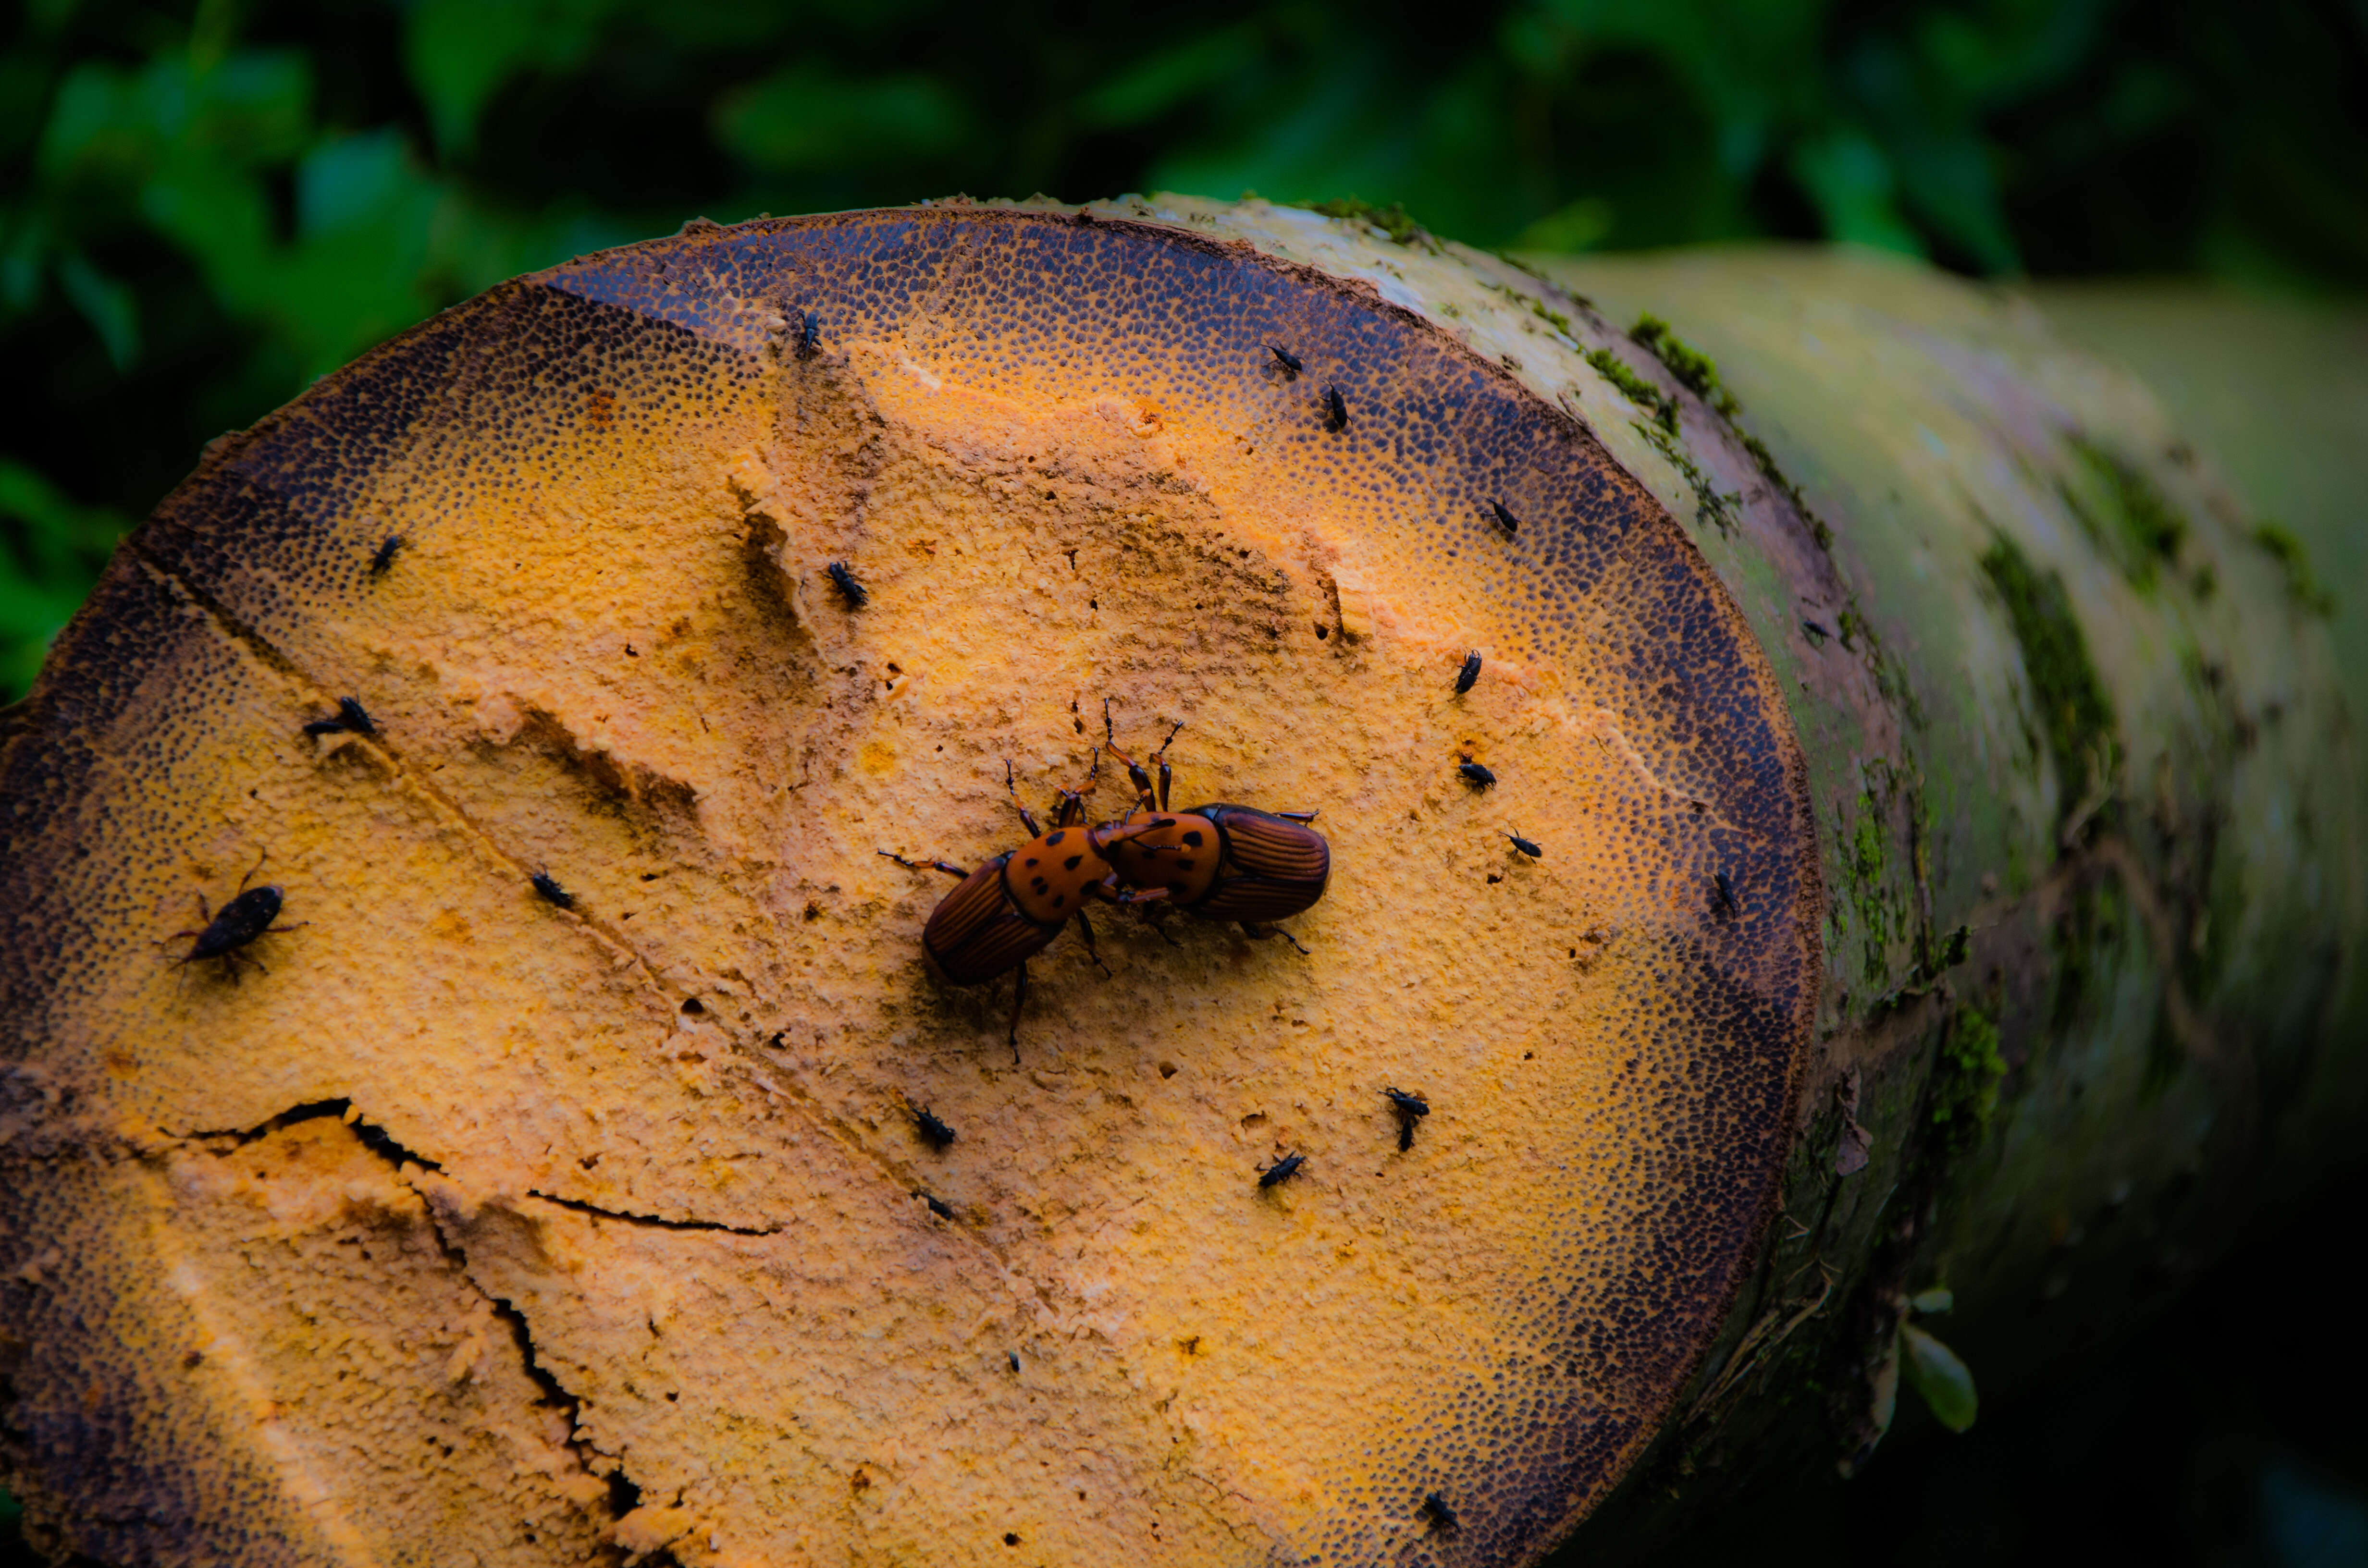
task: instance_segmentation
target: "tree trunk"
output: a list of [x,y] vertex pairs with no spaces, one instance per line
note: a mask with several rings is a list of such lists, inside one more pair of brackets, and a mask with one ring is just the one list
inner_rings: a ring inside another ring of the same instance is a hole
[[[1736,417],[1827,527],[1899,727],[1888,750],[1802,712],[1835,908],[1821,1026],[1779,1234],[1659,1447],[1573,1546],[1596,1558],[1668,1540],[1711,1497],[1772,1472],[1864,1463],[1896,1398],[1961,1418],[1957,1371],[1994,1400],[2056,1376],[2356,1156],[2363,1100],[2362,782],[2349,714],[2368,699],[2368,592],[2356,499],[2368,481],[2368,324],[2356,312],[2276,306],[2189,288],[2044,290],[2036,307],[1875,256],[1761,249],[1541,263],[1615,321],[1666,317],[1713,360]],[[1723,573],[1770,635],[1784,615],[1748,556]],[[1967,960],[1931,980],[1920,951],[1964,926]],[[1912,938],[1878,960],[1874,933]]]
[[[2342,717],[2359,593],[2317,580],[2340,519],[2297,510],[2269,529],[2139,383],[2062,345],[2030,310],[1892,261],[1761,251],[1524,267],[1355,220],[1167,198],[1075,209],[962,205],[689,230],[507,285],[386,346],[207,458],[131,541],[0,737],[7,812],[0,1231],[9,1405],[0,1448],[38,1541],[108,1562],[426,1561],[1535,1562],[1583,1521],[1581,1549],[1653,1541],[1738,1462],[1864,1463],[1905,1381],[1950,1422],[2077,1352],[2340,1159],[2363,1093],[2362,783]],[[1289,932],[1125,910],[1040,952],[1024,1006],[937,937],[931,862],[1055,852],[1005,801],[1076,784],[1097,822],[1133,805],[1117,774],[1163,744],[1191,798],[1320,812],[1331,881]]]

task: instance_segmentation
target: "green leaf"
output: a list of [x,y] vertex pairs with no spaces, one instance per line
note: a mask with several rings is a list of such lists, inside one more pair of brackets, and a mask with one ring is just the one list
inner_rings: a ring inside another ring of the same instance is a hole
[[1914,1325],[1903,1324],[1899,1332],[1902,1354],[1902,1378],[1919,1394],[1940,1423],[1952,1432],[1963,1433],[1974,1426],[1977,1411],[1977,1397],[1972,1374],[1960,1358],[1938,1339]]
[[1087,94],[1079,104],[1080,114],[1089,123],[1115,127],[1139,125],[1161,116],[1187,101],[1236,79],[1255,66],[1259,51],[1256,29],[1242,24],[1156,53]]
[[12,701],[28,687],[53,639],[80,604],[129,520],[108,509],[76,506],[42,475],[21,462],[0,457],[0,702]]
[[1611,203],[1600,197],[1583,197],[1533,222],[1522,232],[1514,244],[1517,249],[1573,253],[1590,250],[1609,235],[1613,226],[1615,214]]
[[724,97],[715,114],[718,140],[755,166],[779,172],[823,171],[847,165],[875,166],[943,153],[976,133],[965,110],[944,84],[920,74],[900,74],[852,80],[837,77],[819,66],[801,64]]
[[1864,134],[1852,131],[1839,131],[1795,145],[1791,160],[1791,171],[1817,207],[1830,239],[1916,256],[1925,254],[1921,241],[1898,210],[1894,199],[1895,179],[1892,167],[1882,150]]
[[411,80],[427,107],[438,149],[449,159],[473,150],[483,110],[495,93],[515,76],[529,70],[563,72],[575,66],[591,49],[617,0],[423,0],[409,8],[405,36],[405,62]]
[[1946,1287],[1935,1286],[1919,1292],[1910,1300],[1909,1306],[1918,1314],[1935,1314],[1950,1312],[1953,1305],[1953,1293]]
[[56,269],[61,289],[101,341],[117,373],[128,370],[140,356],[140,334],[136,299],[129,287],[99,271],[78,252],[70,252],[60,258]]

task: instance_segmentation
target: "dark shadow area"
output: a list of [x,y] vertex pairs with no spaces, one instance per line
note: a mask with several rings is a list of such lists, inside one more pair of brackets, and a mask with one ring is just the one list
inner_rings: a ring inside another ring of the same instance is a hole
[[1961,1565],[2146,1563],[2157,1568],[2323,1568],[2368,1563],[2368,1432],[2359,1419],[2368,1379],[2346,1311],[2344,1239],[2359,1234],[2368,1185],[2365,1172],[2335,1187],[2291,1222],[2218,1267],[2147,1328],[2105,1350],[2069,1381],[2019,1403],[1985,1413],[1970,1433],[1950,1437],[1903,1393],[1899,1429],[1860,1478],[1761,1490],[1709,1519],[1665,1559],[1671,1563],[1849,1564],[1852,1568],[1957,1568]]

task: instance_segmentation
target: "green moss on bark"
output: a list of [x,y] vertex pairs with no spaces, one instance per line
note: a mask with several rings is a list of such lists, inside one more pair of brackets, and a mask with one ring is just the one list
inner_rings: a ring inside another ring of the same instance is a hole
[[1930,1122],[1944,1132],[1947,1142],[1964,1149],[1978,1140],[1995,1108],[2008,1067],[1999,1051],[2000,1038],[1996,1020],[1979,1008],[1966,1005],[1952,1014],[1940,1050],[1929,1099]]
[[1679,381],[1724,416],[1731,419],[1739,413],[1739,405],[1721,382],[1715,363],[1705,354],[1676,336],[1663,320],[1648,312],[1640,315],[1629,336],[1656,355]]
[[2336,607],[2334,596],[2325,588],[2313,569],[2305,548],[2298,538],[2275,521],[2265,521],[2257,526],[2251,536],[2254,542],[2279,562],[2286,576],[2289,597],[2297,606],[2315,615],[2324,618],[2333,617]]
[[1678,410],[1676,403],[1610,349],[1597,348],[1585,351],[1584,358],[1629,400],[1653,415],[1663,430],[1673,433],[1677,430]]
[[1384,207],[1351,196],[1322,201],[1294,204],[1329,218],[1363,222],[1382,231],[1392,242],[1404,247],[1419,243],[1435,251],[1438,247],[1429,232],[1408,215],[1403,204],[1395,201]]
[[2066,483],[2060,487],[2065,501],[2094,541],[2117,562],[2133,585],[2146,589],[2154,586],[2162,565],[2174,560],[2189,528],[2186,519],[2143,471],[2111,449],[2082,435],[2072,435],[2066,444],[2085,472],[2086,483]]
[[2060,812],[2069,815],[2098,776],[2110,767],[2116,722],[2112,703],[2100,680],[2060,576],[2035,569],[2013,540],[2000,535],[1980,560],[1980,567],[2005,606],[2057,773]]
[[1852,834],[1850,867],[1850,893],[1863,937],[1863,976],[1870,983],[1881,981],[1885,971],[1884,955],[1889,937],[1888,909],[1882,894],[1886,849],[1880,806],[1870,792],[1861,799],[1861,812]]
[[1698,503],[1698,522],[1717,527],[1723,532],[1732,529],[1736,520],[1735,509],[1741,505],[1741,494],[1719,492],[1713,479],[1679,444],[1676,438],[1663,428],[1632,422],[1632,426],[1677,468],[1693,490]]

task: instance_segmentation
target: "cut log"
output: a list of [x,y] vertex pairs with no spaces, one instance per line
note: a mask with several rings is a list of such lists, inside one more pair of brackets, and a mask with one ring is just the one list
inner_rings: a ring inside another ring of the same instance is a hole
[[[6,728],[0,1267],[10,1335],[2,1453],[37,1542],[107,1562],[320,1561],[1535,1562],[1617,1489],[1621,1529],[1828,1360],[1843,1460],[1869,1452],[1903,1339],[1942,1404],[1981,1346],[1907,1305],[1925,1287],[2101,1318],[2119,1276],[2049,1284],[2104,1204],[2183,1261],[2226,1234],[2262,1150],[2356,1104],[2361,806],[2323,618],[2141,391],[1961,286],[1873,263],[1757,257],[1699,290],[1711,363],[1497,258],[1281,208],[1161,199],[1074,208],[958,204],[693,230],[507,284],[395,340],[214,449],[124,549]],[[1135,804],[1122,776],[1177,726],[1177,798],[1320,812],[1331,879],[1284,942],[1178,911],[1120,910],[1042,951],[1010,1044],[1011,978],[952,987],[924,963],[920,932],[950,880],[1030,838],[1011,806],[1081,788],[1095,823]]]

